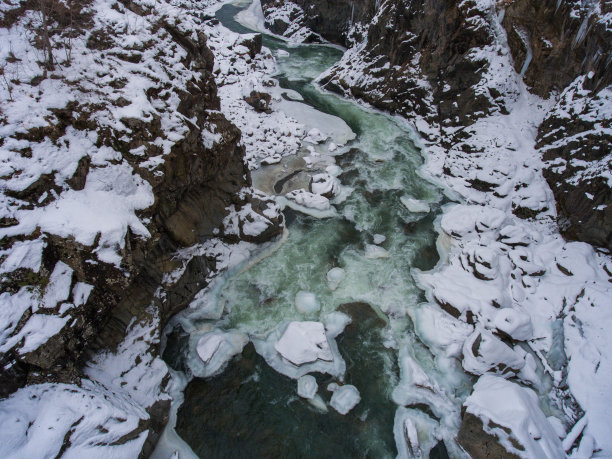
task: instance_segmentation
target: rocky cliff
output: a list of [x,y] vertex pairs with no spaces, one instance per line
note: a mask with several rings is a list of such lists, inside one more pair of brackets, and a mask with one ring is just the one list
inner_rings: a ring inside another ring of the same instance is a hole
[[[128,456],[148,453],[164,423],[169,405],[166,385],[170,376],[158,357],[161,330],[172,315],[186,306],[216,270],[216,256],[195,250],[181,257],[181,251],[215,238],[232,242],[266,240],[282,232],[281,214],[264,197],[253,195],[240,130],[222,114],[213,71],[214,58],[202,29],[204,17],[192,4],[151,6],[143,2],[14,2],[5,2],[1,8],[3,101],[0,117],[2,170],[0,246],[2,322],[0,336],[0,398],[13,394],[7,403],[18,403],[25,396],[41,400],[20,418],[28,429],[46,402],[58,409],[76,403],[75,409],[56,428],[59,443],[49,440],[43,447],[60,455],[70,448],[83,448],[83,444],[69,440],[81,434],[92,449],[115,445]],[[100,436],[95,445],[84,420],[87,399],[103,413],[88,420],[98,424]],[[238,231],[225,235],[223,221],[231,209],[242,211]],[[242,232],[243,223],[258,218],[258,232]],[[243,44],[252,48],[253,58],[261,49],[261,40]],[[25,443],[20,451],[25,454],[37,444]]]

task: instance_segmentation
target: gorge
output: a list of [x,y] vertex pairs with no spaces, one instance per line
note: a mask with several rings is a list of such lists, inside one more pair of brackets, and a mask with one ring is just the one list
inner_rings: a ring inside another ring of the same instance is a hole
[[[61,2],[46,10],[13,0],[2,5],[2,208],[1,222],[0,449],[4,457],[195,457],[289,456],[450,457],[607,457],[612,453],[607,412],[612,382],[608,325],[612,323],[610,237],[610,11],[607,2],[371,1],[125,1]],[[54,63],[40,63],[46,49],[43,18],[51,17]]]

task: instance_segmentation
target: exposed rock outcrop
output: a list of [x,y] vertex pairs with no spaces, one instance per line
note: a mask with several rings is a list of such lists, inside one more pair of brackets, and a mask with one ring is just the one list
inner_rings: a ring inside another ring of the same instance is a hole
[[592,80],[595,76],[591,73],[579,77],[564,90],[557,104],[548,114],[539,128],[537,145],[546,164],[543,173],[555,196],[558,214],[558,227],[567,239],[584,241],[612,251],[612,91],[610,86],[598,91],[587,88],[595,84]]

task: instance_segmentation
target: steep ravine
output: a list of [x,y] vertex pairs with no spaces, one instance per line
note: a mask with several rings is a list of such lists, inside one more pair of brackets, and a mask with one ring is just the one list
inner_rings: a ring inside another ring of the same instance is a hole
[[[247,451],[256,456],[355,456],[367,451],[375,457],[393,457],[397,454],[396,437],[399,428],[394,389],[406,367],[398,362],[398,351],[411,345],[416,365],[425,365],[433,380],[444,386],[452,384],[432,367],[431,355],[419,343],[406,311],[424,298],[411,277],[410,268],[431,269],[437,261],[433,223],[444,199],[439,190],[416,173],[422,160],[407,128],[389,117],[333,95],[321,93],[312,80],[341,56],[341,52],[331,47],[310,45],[293,47],[266,36],[263,44],[271,48],[278,62],[281,87],[295,90],[314,108],[342,118],[358,136],[343,147],[314,140],[307,141],[297,158],[288,157],[278,165],[263,166],[253,174],[255,185],[273,188],[279,203],[304,186],[315,190],[313,178],[335,169],[336,183],[326,194],[333,206],[325,213],[305,207],[285,208],[288,237],[264,258],[235,269],[222,276],[197,304],[177,316],[168,341],[166,360],[171,367],[193,377],[185,389],[184,400],[178,410],[176,431],[200,457],[241,456]],[[335,349],[332,362],[318,361],[297,367],[280,357],[272,346],[292,321],[324,322],[330,344]],[[457,450],[451,432],[458,427],[458,407],[455,398],[436,393],[439,406],[434,417],[444,418],[439,429],[419,409],[416,396],[412,413],[423,428],[422,447]],[[362,401],[347,414],[337,413],[331,391],[334,383],[357,388]],[[296,379],[307,373],[316,379],[319,388],[312,402],[296,395]],[[227,4],[216,13],[221,22],[234,30],[247,31],[231,19],[239,9]],[[222,344],[204,364],[200,344],[208,342],[218,336]],[[225,344],[240,339],[243,345],[232,350],[240,354],[219,371],[219,362],[228,358]],[[314,309],[306,310],[298,304],[300,295],[316,299]],[[341,274],[336,285],[327,278],[329,272]],[[312,112],[314,118],[323,116],[321,112]]]

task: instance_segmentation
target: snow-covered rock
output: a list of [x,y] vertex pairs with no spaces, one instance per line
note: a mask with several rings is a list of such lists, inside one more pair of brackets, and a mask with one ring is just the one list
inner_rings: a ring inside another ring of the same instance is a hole
[[[564,453],[560,439],[539,406],[537,394],[530,389],[522,387],[501,377],[490,375],[482,375],[474,387],[473,393],[466,399],[465,406],[467,411],[481,418],[485,426],[485,431],[494,433],[500,440],[501,444],[509,451],[519,456],[548,458],[552,459],[564,457]],[[517,449],[516,441],[522,449]]]
[[400,199],[401,203],[411,212],[416,213],[426,213],[430,211],[430,208],[428,203],[412,198],[408,196],[402,196]]
[[365,257],[369,259],[374,259],[389,258],[389,252],[384,248],[374,244],[366,244],[365,249]]
[[496,329],[504,333],[515,340],[522,341],[531,339],[533,336],[533,328],[530,316],[517,308],[504,308],[499,311],[495,317],[493,323]]
[[386,236],[381,234],[374,234],[373,237],[373,243],[377,245],[379,245],[383,243],[386,239]]
[[339,267],[334,267],[327,272],[326,277],[327,282],[328,286],[332,291],[336,290],[345,277],[346,275],[345,270]]
[[487,330],[477,329],[471,336],[466,339],[463,348],[463,366],[466,371],[477,375],[481,375],[489,372],[506,376],[511,375],[519,371],[524,367],[525,363],[522,355],[507,345]]
[[340,184],[337,178],[327,173],[320,173],[312,176],[310,186],[310,191],[315,194],[319,194],[328,198],[331,198],[338,193],[339,186]]
[[327,198],[318,194],[311,193],[305,190],[301,189],[302,190],[295,190],[286,194],[285,196],[288,200],[292,201],[301,206],[312,209],[323,211],[330,209],[331,205]]

